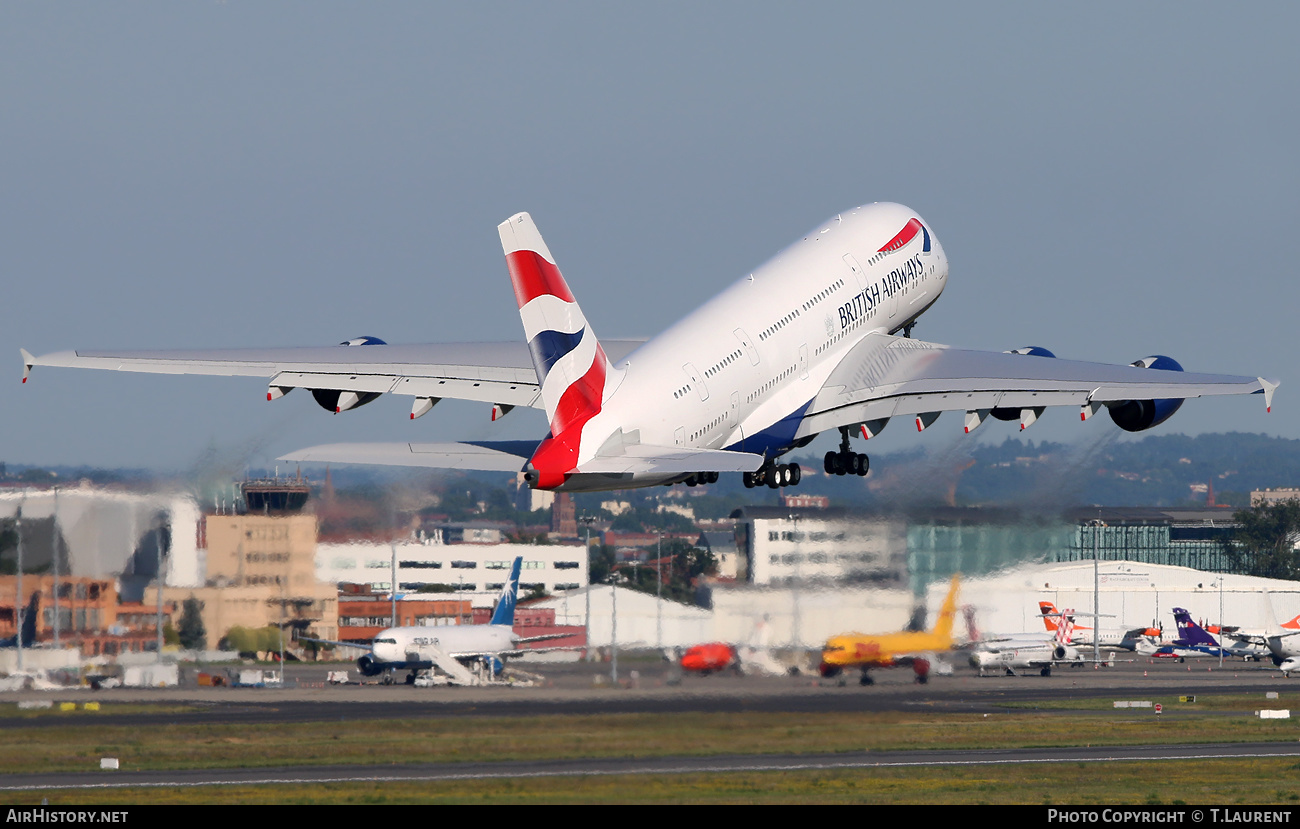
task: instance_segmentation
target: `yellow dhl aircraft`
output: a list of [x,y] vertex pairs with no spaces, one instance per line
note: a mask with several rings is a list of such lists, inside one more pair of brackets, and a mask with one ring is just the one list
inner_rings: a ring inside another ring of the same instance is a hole
[[855,633],[843,634],[829,639],[824,647],[819,669],[823,677],[835,677],[847,668],[859,667],[861,671],[860,685],[869,685],[874,682],[868,671],[875,667],[913,666],[918,684],[927,682],[933,653],[950,650],[953,646],[952,631],[959,586],[959,576],[954,576],[948,593],[932,630],[874,635]]

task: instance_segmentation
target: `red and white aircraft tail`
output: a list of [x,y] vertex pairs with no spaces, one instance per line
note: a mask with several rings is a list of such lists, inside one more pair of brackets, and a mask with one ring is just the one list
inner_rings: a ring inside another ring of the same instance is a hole
[[[1048,633],[1056,634],[1061,624],[1057,621],[1068,614],[1073,614],[1074,610],[1058,611],[1053,602],[1049,601],[1039,601],[1040,613]],[[1083,625],[1075,624],[1072,615],[1069,620],[1072,636],[1075,631],[1089,631],[1093,628]]]
[[620,380],[556,264],[554,258],[528,213],[519,213],[498,226],[510,276],[553,438],[580,427],[598,412]]
[[1058,645],[1065,646],[1070,645],[1074,634],[1075,626],[1073,609],[1066,609],[1061,612],[1060,620],[1055,626],[1055,641]]
[[551,432],[537,448],[530,460],[539,487],[559,486],[578,464],[583,426],[600,411],[611,389],[617,386],[614,370],[557,266],[553,256],[528,213],[519,213],[497,226]]

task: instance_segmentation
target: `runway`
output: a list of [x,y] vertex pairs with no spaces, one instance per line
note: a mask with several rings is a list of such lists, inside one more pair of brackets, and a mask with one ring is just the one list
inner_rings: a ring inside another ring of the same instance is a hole
[[[1006,713],[1008,702],[1049,713],[1071,700],[1094,698],[1134,701],[1182,695],[1235,693],[1248,695],[1241,711],[1223,711],[1224,717],[1251,714],[1249,708],[1286,707],[1266,695],[1271,691],[1290,699],[1300,684],[1259,663],[1230,663],[1224,671],[1215,664],[1123,663],[1111,668],[1061,669],[1049,677],[979,677],[964,666],[919,686],[907,670],[877,672],[877,685],[859,688],[854,676],[845,683],[810,677],[680,676],[670,664],[647,660],[627,668],[618,687],[607,681],[609,665],[574,663],[529,667],[545,679],[534,687],[418,688],[402,685],[326,685],[322,681],[328,666],[292,666],[287,688],[200,688],[85,690],[4,694],[0,700],[33,699],[102,703],[103,709],[92,717],[95,724],[147,728],[196,724],[259,724],[443,718],[536,717],[618,714],[670,715],[681,712],[834,712]],[[575,760],[531,760],[521,762],[148,771],[39,773],[0,776],[0,791],[31,791],[40,789],[260,785],[315,782],[422,781],[597,775],[857,769],[872,767],[1127,761],[1300,756],[1300,742],[1197,745],[1034,749],[883,751],[825,754],[791,754]],[[0,718],[0,730],[68,726],[66,716],[12,717]],[[1160,716],[1179,718],[1176,707]]]
[[[1008,703],[1040,703],[1045,710],[1064,700],[1105,695],[1117,700],[1139,700],[1154,696],[1257,692],[1263,708],[1267,693],[1300,690],[1300,678],[1288,681],[1268,663],[1231,662],[1221,671],[1216,660],[1182,664],[1147,660],[1100,668],[1060,668],[1051,675],[980,677],[963,665],[950,676],[933,676],[927,685],[916,684],[910,670],[875,671],[876,685],[861,688],[853,674],[844,683],[810,676],[748,677],[729,674],[686,677],[666,662],[642,660],[622,669],[617,688],[609,680],[608,663],[558,663],[527,666],[544,680],[534,687],[511,686],[418,688],[404,685],[328,685],[323,680],[330,666],[290,665],[285,688],[208,688],[185,683],[176,688],[0,693],[0,701],[51,700],[101,703],[106,709],[95,717],[99,723],[153,725],[177,723],[240,724],[444,717],[541,716],[693,712],[847,712],[929,710],[937,712],[992,711]],[[0,717],[0,730],[60,723],[57,718],[18,719]],[[158,705],[158,712],[113,713],[114,704]]]
[[1300,757],[1300,743],[1234,743],[1200,745],[952,751],[881,752],[814,755],[767,755],[535,761],[520,762],[370,766],[319,766],[267,769],[234,769],[143,772],[51,773],[0,777],[0,791],[35,791],[51,789],[91,789],[386,782],[424,782],[594,776],[843,770],[896,767],[1001,765],[1031,763],[1148,762],[1166,760],[1254,759]]

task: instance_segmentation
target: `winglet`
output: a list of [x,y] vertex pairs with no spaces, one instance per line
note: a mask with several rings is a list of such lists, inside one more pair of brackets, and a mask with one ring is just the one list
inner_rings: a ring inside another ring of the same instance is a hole
[[24,349],[20,348],[20,352],[24,363],[24,369],[22,379],[22,383],[26,383],[31,370],[35,363],[35,357],[30,353]]
[[1258,380],[1263,388],[1262,390],[1265,397],[1266,411],[1271,413],[1271,403],[1273,394],[1280,384],[1280,382],[1271,382],[1261,377]]

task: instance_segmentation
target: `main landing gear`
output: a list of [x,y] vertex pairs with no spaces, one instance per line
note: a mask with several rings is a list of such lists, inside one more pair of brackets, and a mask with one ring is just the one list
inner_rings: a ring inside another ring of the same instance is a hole
[[700,485],[715,483],[719,480],[720,473],[715,471],[711,472],[694,473],[683,482],[689,487]]
[[755,472],[743,472],[743,482],[746,488],[753,488],[764,484],[773,489],[781,487],[797,485],[801,479],[801,468],[798,463],[786,464],[776,464],[770,461]]
[[826,452],[824,463],[826,475],[851,475],[864,476],[868,473],[870,465],[868,455],[852,452],[849,443],[849,433],[847,429],[841,429],[842,438],[840,452]]

